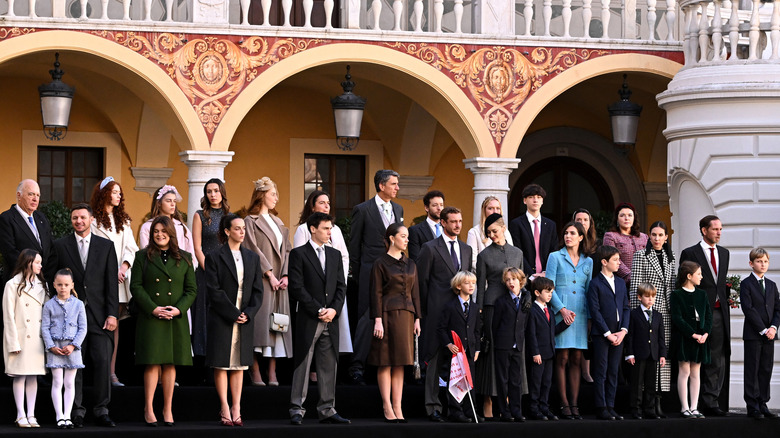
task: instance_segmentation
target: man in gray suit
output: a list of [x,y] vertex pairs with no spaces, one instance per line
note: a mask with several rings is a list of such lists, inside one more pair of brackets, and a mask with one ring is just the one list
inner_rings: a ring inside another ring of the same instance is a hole
[[450,282],[458,271],[472,271],[472,248],[457,238],[462,228],[462,215],[460,210],[454,207],[445,207],[440,214],[443,231],[441,236],[424,244],[421,249],[417,264],[421,301],[423,309],[423,345],[421,356],[428,364],[425,380],[425,397],[426,411],[431,421],[438,422],[445,421],[441,415],[442,404],[439,398],[439,371],[444,359],[442,355],[443,349],[435,335],[439,324],[439,319],[447,303],[453,299],[453,293]]
[[351,422],[340,416],[335,409],[335,390],[339,345],[339,328],[337,320],[345,299],[346,288],[340,251],[326,245],[330,241],[333,218],[327,214],[318,212],[311,215],[306,222],[312,236],[308,243],[294,249],[290,252],[288,274],[290,295],[299,303],[294,334],[294,369],[290,406],[291,425],[301,425],[305,410],[303,404],[307,396],[309,371],[312,359],[316,356],[317,383],[320,397],[317,406],[320,423],[347,424]]
[[376,196],[354,207],[352,215],[349,247],[350,267],[353,276],[358,279],[358,306],[357,310],[358,320],[353,338],[353,354],[349,373],[352,383],[364,385],[365,381],[363,377],[364,364],[369,353],[374,322],[369,319],[369,285],[371,271],[374,261],[387,252],[384,242],[385,231],[391,223],[403,223],[403,207],[391,201],[397,196],[399,188],[399,174],[392,170],[378,170],[374,177]]

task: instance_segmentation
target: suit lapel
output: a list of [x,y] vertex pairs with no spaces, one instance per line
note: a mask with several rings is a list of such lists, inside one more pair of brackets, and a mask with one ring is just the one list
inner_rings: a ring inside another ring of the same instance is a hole
[[468,246],[462,242],[458,240],[457,242],[460,249],[460,269],[465,271],[464,266],[469,266],[471,262],[471,257],[466,254]]
[[380,214],[379,209],[375,201],[375,198],[371,198],[368,202],[368,204],[366,207],[368,211],[368,215],[371,219],[370,220],[374,227],[381,231],[382,236],[384,236],[384,230],[387,228],[384,226],[384,222]]
[[30,228],[28,223],[24,217],[13,207],[14,212],[13,219],[17,223],[17,227],[22,230],[31,241],[36,246],[35,250],[42,251],[41,245]]
[[72,270],[77,271],[83,278],[85,270],[83,264],[82,266],[80,255],[78,249],[78,244],[74,233],[70,233],[67,238],[67,244],[65,247],[69,257],[71,258],[71,266],[69,266]]
[[170,277],[170,274],[165,264],[163,264],[162,259],[159,255],[157,256],[152,258],[151,263],[155,266],[163,273],[169,277]]
[[717,282],[714,277],[711,264],[708,261],[703,249],[700,244],[697,244],[694,253],[700,266],[705,267],[702,271],[703,276],[707,278],[707,280],[712,282],[713,285],[717,286]]
[[[529,253],[527,257],[532,261],[535,259],[535,246],[533,236],[533,231],[529,222],[528,221],[527,216],[523,215],[522,214],[520,222],[521,229],[525,231],[529,238],[525,240],[530,243],[527,247]],[[524,252],[527,248],[523,248]]]
[[436,247],[441,257],[444,259],[445,263],[450,270],[453,275],[455,275],[456,271],[454,266],[452,260],[447,243],[444,239],[444,234],[437,239]]
[[[282,259],[281,254],[279,249],[280,247],[275,234],[268,223],[262,215],[258,215],[255,220],[258,227],[266,236],[271,243],[274,251],[280,259]],[[272,221],[274,217],[271,215]]]
[[227,267],[232,277],[238,282],[237,273],[237,269],[235,261],[232,255],[232,252],[227,245],[222,245],[219,249],[219,254],[222,261]]
[[[304,252],[308,260],[313,266],[315,271],[319,275],[321,279],[325,280],[325,274],[323,271],[319,260],[314,249],[308,241],[305,245]],[[327,268],[328,260],[327,251],[325,252],[326,262],[326,266]]]
[[402,214],[402,209],[400,205],[396,203],[391,201],[391,204],[394,217],[395,223],[402,223],[403,219]]
[[421,228],[424,235],[426,239],[427,242],[436,238],[431,230],[426,218],[421,224]]
[[718,255],[718,273],[716,285],[717,287],[718,282],[724,284],[728,273],[728,266],[725,261],[727,257],[727,253],[726,249],[716,244]]

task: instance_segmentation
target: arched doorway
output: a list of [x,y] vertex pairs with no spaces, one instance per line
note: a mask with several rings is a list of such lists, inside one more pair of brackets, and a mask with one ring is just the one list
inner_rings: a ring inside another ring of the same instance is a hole
[[551,157],[537,162],[521,174],[514,185],[509,198],[509,209],[510,217],[514,218],[525,213],[525,206],[521,194],[524,187],[529,184],[536,183],[543,187],[547,193],[541,214],[551,219],[560,227],[569,221],[574,210],[578,208],[586,208],[592,213],[597,224],[600,217],[609,217],[614,207],[613,195],[608,184],[596,169],[581,160],[569,157]]

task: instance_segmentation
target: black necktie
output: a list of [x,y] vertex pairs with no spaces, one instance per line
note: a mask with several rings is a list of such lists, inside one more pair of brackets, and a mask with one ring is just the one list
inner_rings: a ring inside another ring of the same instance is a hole
[[518,297],[516,297],[512,300],[514,300],[514,304],[516,312],[519,308],[520,298]]
[[463,303],[464,309],[463,314],[464,312],[464,317],[468,318],[469,308],[469,303],[468,301]]
[[450,253],[453,264],[455,271],[459,271],[460,266],[457,255],[455,249],[455,245],[456,241],[450,241]]
[[647,317],[649,323],[652,323],[652,311],[650,310],[645,310],[644,312],[646,313]]

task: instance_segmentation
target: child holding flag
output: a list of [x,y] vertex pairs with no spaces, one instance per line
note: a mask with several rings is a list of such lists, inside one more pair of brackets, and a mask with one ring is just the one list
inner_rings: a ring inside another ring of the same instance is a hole
[[466,408],[468,416],[464,413],[464,399],[473,387],[473,380],[471,372],[479,355],[480,323],[479,312],[471,298],[476,286],[476,277],[473,273],[466,271],[459,271],[451,281],[451,286],[457,296],[446,305],[442,313],[437,334],[442,345],[446,346],[453,355],[448,396],[450,421],[462,423],[470,423],[473,419],[478,422],[473,407],[473,400],[470,399]]

